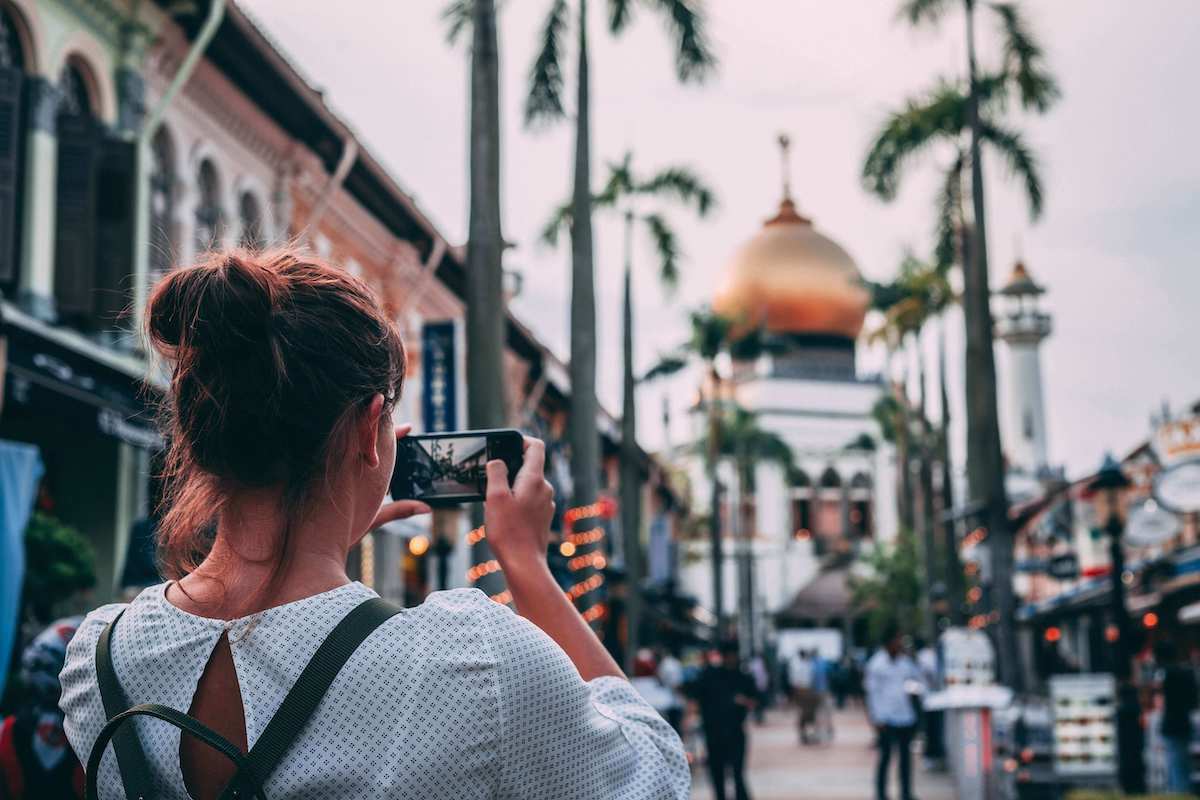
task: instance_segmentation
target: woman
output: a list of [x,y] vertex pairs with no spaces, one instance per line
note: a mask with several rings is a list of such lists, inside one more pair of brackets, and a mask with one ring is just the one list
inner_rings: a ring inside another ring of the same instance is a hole
[[[147,317],[151,343],[173,366],[168,406],[168,487],[159,550],[170,581],[144,590],[129,606],[106,606],[88,615],[70,648],[63,678],[67,736],[85,761],[106,719],[97,681],[95,653],[100,631],[123,610],[111,640],[112,665],[130,704],[154,702],[187,712],[245,751],[255,742],[317,647],[348,612],[375,594],[344,572],[348,552],[372,527],[430,510],[416,501],[383,504],[400,435],[390,422],[404,373],[405,354],[397,331],[366,286],[344,272],[289,251],[265,255],[234,252],[166,276],[150,299]],[[487,532],[520,616],[469,589],[435,593],[423,604],[390,617],[355,650],[263,788],[273,798],[684,798],[690,781],[678,736],[637,694],[553,580],[546,563],[553,495],[543,476],[544,446],[532,439],[511,489],[503,462],[488,463]],[[215,799],[235,773],[223,755],[160,721],[142,717],[134,722],[159,797]],[[99,769],[101,798],[125,797],[110,748]]]

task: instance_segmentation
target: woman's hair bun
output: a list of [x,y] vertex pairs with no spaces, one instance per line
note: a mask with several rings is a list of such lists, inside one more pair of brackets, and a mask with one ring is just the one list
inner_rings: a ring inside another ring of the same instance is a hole
[[148,318],[149,334],[157,346],[177,358],[186,350],[192,355],[208,354],[246,356],[248,348],[269,341],[272,312],[284,289],[281,278],[248,254],[235,251],[214,256],[211,260],[173,271],[162,280],[150,300]]

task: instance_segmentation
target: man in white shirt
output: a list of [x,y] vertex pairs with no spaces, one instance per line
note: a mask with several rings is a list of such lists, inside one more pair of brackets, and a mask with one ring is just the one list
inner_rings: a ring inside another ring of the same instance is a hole
[[883,647],[869,660],[866,667],[865,684],[868,716],[879,733],[879,758],[876,776],[876,800],[886,800],[888,770],[893,749],[898,750],[901,791],[901,800],[915,800],[911,788],[911,745],[917,721],[912,690],[923,685],[920,672],[916,664],[902,649],[903,640],[897,625],[891,623],[885,631]]

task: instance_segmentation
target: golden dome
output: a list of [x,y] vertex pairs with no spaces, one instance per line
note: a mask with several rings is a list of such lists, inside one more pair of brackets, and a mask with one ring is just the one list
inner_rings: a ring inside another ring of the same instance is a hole
[[869,303],[869,293],[852,258],[840,245],[815,230],[811,221],[797,213],[785,187],[785,196],[777,215],[764,223],[763,229],[735,254],[714,301],[714,311],[743,325],[762,325],[773,333],[822,334],[858,338]]

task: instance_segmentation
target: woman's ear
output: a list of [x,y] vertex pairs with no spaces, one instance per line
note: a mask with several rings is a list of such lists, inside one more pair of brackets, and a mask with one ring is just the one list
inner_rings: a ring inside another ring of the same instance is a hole
[[384,423],[390,424],[390,420],[385,418],[384,411],[384,398],[382,394],[375,394],[359,419],[356,435],[359,453],[371,469],[380,465],[379,443],[380,425]]

